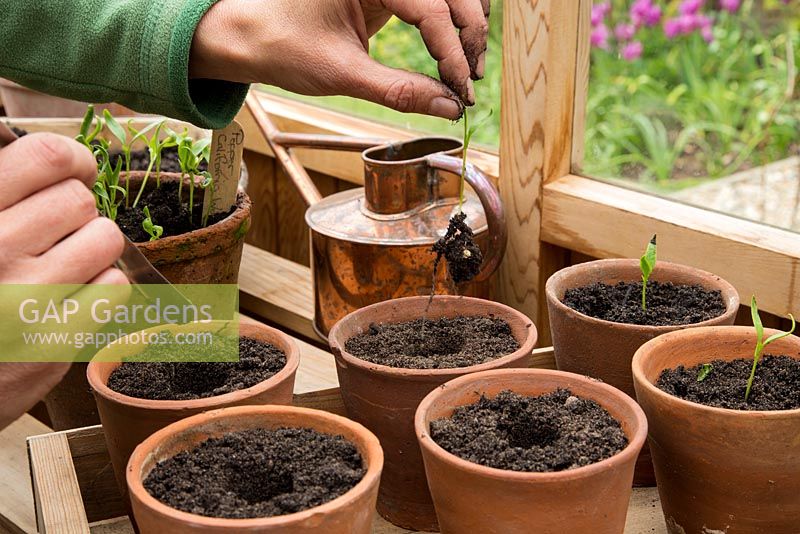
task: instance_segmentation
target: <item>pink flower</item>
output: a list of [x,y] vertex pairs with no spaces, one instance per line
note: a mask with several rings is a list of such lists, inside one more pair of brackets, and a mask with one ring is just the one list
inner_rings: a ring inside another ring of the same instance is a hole
[[704,3],[704,0],[683,0],[679,6],[679,10],[682,15],[696,15]]
[[608,43],[609,33],[608,29],[604,23],[600,23],[592,30],[590,38],[591,44],[596,47],[606,50],[608,50],[609,46]]
[[667,38],[672,39],[679,35],[681,32],[681,25],[679,19],[673,18],[667,19],[664,23],[664,31]]
[[628,41],[633,38],[636,32],[636,27],[631,24],[627,24],[621,23],[616,26],[614,33],[617,39],[621,41]]
[[731,13],[735,13],[739,10],[741,2],[740,0],[720,0],[719,4],[721,8]]
[[643,18],[645,25],[650,27],[658,25],[660,23],[662,16],[662,10],[660,6],[656,5],[652,5],[647,11]]
[[679,17],[678,20],[681,35],[682,34],[688,34],[697,29],[701,27],[700,21],[700,17],[696,15],[688,14],[684,14]]
[[633,61],[638,59],[642,56],[643,50],[643,46],[641,42],[637,41],[631,41],[624,46],[621,53],[623,58],[627,61]]
[[713,29],[714,28],[710,25],[706,26],[703,26],[701,30],[701,34],[703,38],[707,43],[712,43],[714,40]]
[[593,5],[591,12],[591,22],[592,26],[597,26],[602,23],[605,18],[611,10],[611,5],[609,1]]

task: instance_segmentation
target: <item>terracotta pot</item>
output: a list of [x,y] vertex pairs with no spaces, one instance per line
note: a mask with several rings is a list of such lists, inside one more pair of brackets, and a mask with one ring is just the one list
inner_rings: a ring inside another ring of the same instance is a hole
[[[662,507],[670,534],[794,534],[800,532],[800,410],[774,411],[743,411],[710,407],[680,399],[660,390],[654,385],[663,370],[675,368],[679,365],[692,366],[714,360],[752,359],[756,338],[752,327],[710,327],[679,331],[663,335],[643,345],[636,353],[632,365],[638,399],[650,423],[649,442],[653,457]],[[800,359],[800,337],[790,336],[769,345],[766,352]]]
[[[88,104],[81,102],[66,99],[38,92],[0,77],[0,95],[5,112],[8,117],[71,117],[80,118],[84,116]],[[102,115],[103,109],[108,109],[115,116],[125,115],[129,116],[135,113],[120,104],[102,104],[95,106],[96,112]]]
[[[238,280],[238,275],[245,236],[251,223],[251,202],[246,193],[240,191],[237,198],[237,209],[229,216],[223,220],[207,227],[184,234],[162,238],[151,242],[136,243],[137,246],[157,269],[173,284],[235,284]],[[131,194],[137,191],[145,172],[133,171],[130,178]],[[175,173],[161,173],[160,181],[180,181],[180,175]],[[155,182],[153,174],[148,179],[148,187],[154,186]],[[187,179],[184,185],[184,194],[188,196]]]
[[[630,365],[635,351],[644,343],[660,334],[681,329],[712,325],[733,325],[740,303],[738,294],[733,286],[719,277],[695,268],[667,262],[659,261],[651,277],[651,281],[668,282],[700,286],[721,291],[727,310],[718,317],[697,324],[676,326],[646,326],[611,322],[591,317],[576,311],[562,303],[566,290],[598,283],[615,284],[620,281],[641,281],[641,273],[638,260],[626,259],[609,259],[579,264],[560,270],[547,280],[546,294],[557,369],[600,379],[633,397],[635,396]],[[645,445],[638,461],[634,484],[638,486],[653,486],[655,482],[649,451]]]
[[414,414],[421,400],[437,386],[463,375],[491,369],[513,367],[529,367],[532,363],[532,351],[537,339],[537,331],[531,320],[516,310],[495,302],[474,298],[441,295],[434,298],[427,313],[428,318],[463,316],[495,316],[507,321],[520,345],[520,350],[490,362],[470,367],[451,369],[399,369],[372,363],[355,357],[344,350],[345,342],[354,336],[367,331],[371,323],[397,323],[422,318],[429,301],[427,296],[402,298],[371,305],[349,314],[334,326],[328,339],[335,357],[342,396],[349,417],[363,424],[379,437],[386,456],[386,466],[382,480],[378,504],[378,512],[393,524],[416,530],[438,530],[436,516],[428,489],[421,455],[414,432]]
[[[156,431],[176,421],[209,410],[238,405],[291,404],[296,373],[299,362],[299,350],[294,340],[276,329],[262,325],[240,324],[240,335],[267,342],[281,349],[286,355],[286,366],[270,378],[251,387],[213,397],[191,400],[152,400],[130,397],[114,391],[107,386],[108,377],[120,365],[123,358],[141,352],[142,344],[129,343],[123,338],[103,348],[88,366],[87,377],[94,394],[116,477],[126,503],[125,467],[134,448]],[[165,325],[146,330],[181,332],[209,331],[209,324],[192,323],[184,325]]]
[[60,383],[53,388],[45,397],[44,402],[51,421],[53,430],[58,431],[79,428],[96,425],[100,423],[96,405],[86,378],[87,362],[75,362],[71,367]]
[[[439,387],[424,399],[416,412],[415,429],[424,460],[428,480],[442,533],[553,534],[621,534],[625,526],[635,462],[647,434],[647,422],[641,409],[632,398],[615,388],[584,376],[552,370],[534,369],[503,369],[483,372],[461,377]],[[455,408],[477,402],[482,394],[492,398],[505,389],[523,395],[536,396],[552,392],[558,388],[569,388],[575,395],[596,401],[620,422],[629,442],[627,447],[612,457],[590,465],[570,470],[547,473],[531,473],[510,471],[487,467],[464,460],[446,451],[430,438],[429,429],[431,421],[451,416]]]
[[[322,534],[370,534],[383,462],[383,454],[377,438],[364,427],[352,421],[327,412],[296,407],[266,406],[248,406],[211,411],[174,423],[151,436],[134,451],[127,468],[127,480],[136,521],[142,534],[182,533],[189,532],[198,534],[247,532],[293,534],[317,533]],[[364,478],[347,493],[325,504],[293,514],[268,518],[240,519],[211,518],[176,510],[155,499],[143,488],[142,481],[157,463],[196,446],[211,437],[219,437],[227,433],[258,428],[273,428],[296,427],[309,428],[325,433],[342,436],[356,446],[364,461],[367,469]]]

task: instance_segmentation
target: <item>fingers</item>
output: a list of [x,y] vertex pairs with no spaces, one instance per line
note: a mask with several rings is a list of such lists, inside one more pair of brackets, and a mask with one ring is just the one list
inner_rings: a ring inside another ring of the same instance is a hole
[[67,178],[75,178],[91,187],[96,177],[96,163],[90,151],[75,141],[66,137],[47,133],[37,133],[28,135],[12,143],[0,151],[0,211],[35,193]]
[[463,112],[463,105],[457,95],[448,87],[439,81],[424,75],[387,67],[363,54],[362,61],[348,69],[351,77],[344,80],[341,89],[342,94],[378,103],[401,112],[410,112],[433,115],[453,120],[459,119]]
[[107,218],[97,217],[36,259],[38,276],[50,284],[70,284],[85,283],[93,279],[108,269],[121,255],[125,240],[116,224]]
[[128,285],[130,282],[126,275],[120,270],[116,268],[109,268],[90,281],[89,284],[118,285]]
[[69,369],[70,363],[0,363],[0,430],[11,423],[31,408],[59,383]]
[[479,2],[475,0],[446,0],[449,7],[453,23],[460,31],[459,35],[462,48],[469,66],[472,80],[483,79],[489,28],[488,24],[489,6],[489,0],[483,0]]
[[[385,7],[404,21],[415,26],[419,29],[426,46],[434,59],[438,62],[440,79],[455,91],[466,105],[473,105],[475,100],[474,89],[471,78],[470,66],[459,38],[447,0],[383,0]],[[459,9],[459,18],[462,22],[472,19]],[[460,0],[464,2],[477,2],[477,0]]]
[[98,216],[94,197],[85,184],[73,178],[70,178],[50,186],[24,199],[0,213],[0,228],[2,228],[2,245],[27,255],[36,256],[42,254],[64,238],[82,227]]

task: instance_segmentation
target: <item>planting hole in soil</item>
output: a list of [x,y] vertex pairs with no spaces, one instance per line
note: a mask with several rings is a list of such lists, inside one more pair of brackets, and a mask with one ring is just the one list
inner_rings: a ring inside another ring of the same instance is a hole
[[[179,183],[165,181],[157,188],[151,188],[144,194],[136,207],[128,207],[120,206],[116,221],[121,230],[135,243],[150,241],[150,236],[144,229],[142,224],[146,217],[143,207],[148,207],[152,220],[164,229],[163,237],[178,235],[202,228],[203,204],[202,196],[196,196],[191,219],[188,210],[188,203],[184,201],[178,202]],[[211,225],[225,219],[235,210],[235,205],[227,213],[211,214],[208,218],[207,225]],[[186,186],[183,193],[185,197]]]
[[[790,410],[800,408],[800,361],[783,355],[766,355],[759,362],[749,399],[745,400],[748,377],[753,363],[752,359],[739,359],[730,361],[716,360],[709,363],[690,367],[680,366],[674,369],[663,370],[655,386],[672,395],[693,402],[709,406],[739,410]],[[708,366],[702,379],[698,379],[705,366]]]
[[621,281],[613,285],[598,282],[590,285],[566,290],[562,303],[581,313],[599,319],[620,323],[655,326],[667,326],[693,324],[721,316],[727,308],[719,290],[707,290],[700,286],[686,285],[678,285],[668,282],[648,281],[647,286],[647,309],[641,307],[642,282],[627,282]]
[[294,513],[321,505],[346,493],[362,479],[366,471],[361,456],[354,445],[340,436],[334,436],[303,428],[279,428],[274,430],[256,429],[229,433],[219,438],[211,438],[191,450],[182,452],[157,464],[144,481],[144,487],[156,499],[176,509],[205,516],[237,519],[270,517]]
[[595,401],[575,396],[567,389],[558,389],[540,396],[522,396],[506,389],[493,398],[482,397],[477,403],[456,408],[451,417],[432,421],[430,425],[430,435],[437,444],[449,452],[465,460],[492,468],[525,472],[554,472],[577,468],[609,458],[625,448],[628,442],[619,422]]
[[345,351],[363,360],[396,368],[425,369],[438,369],[467,367],[487,362],[515,352],[520,346],[512,334],[510,325],[504,320],[494,317],[472,317],[458,316],[453,318],[423,319],[393,324],[372,324],[368,331],[346,340]]
[[[239,362],[198,362],[197,347],[190,345],[169,344],[148,346],[137,358],[144,361],[122,363],[109,377],[107,385],[112,390],[131,397],[154,400],[189,400],[212,397],[251,387],[269,378],[281,370],[286,365],[286,354],[273,345],[255,339],[244,337],[219,336],[215,343],[239,343]],[[159,360],[171,359],[180,360],[175,362],[147,362],[148,353],[156,353]],[[192,351],[187,355],[182,351]]]

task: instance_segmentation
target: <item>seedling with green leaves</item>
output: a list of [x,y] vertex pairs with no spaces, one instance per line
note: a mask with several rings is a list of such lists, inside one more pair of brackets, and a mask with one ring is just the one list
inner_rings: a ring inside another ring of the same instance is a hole
[[469,120],[469,113],[466,107],[463,113],[463,134],[462,163],[459,193],[459,212],[461,212],[463,207],[468,157],[468,151],[472,138],[482,125],[487,122],[494,112],[491,108],[488,113],[483,117],[479,119],[471,126]]
[[713,369],[713,365],[709,363],[702,364],[702,365],[697,377],[697,382],[701,382],[706,379]]
[[756,330],[757,340],[753,358],[753,362],[750,375],[748,379],[745,394],[745,403],[749,399],[759,361],[766,346],[773,342],[788,336],[794,332],[796,325],[794,315],[788,314],[792,324],[790,330],[783,332],[779,332],[764,340],[764,330],[758,309],[755,294],[751,299],[751,313],[753,324]]
[[150,241],[154,241],[159,239],[163,234],[163,227],[155,224],[152,219],[148,206],[144,206],[143,210],[145,217],[142,224],[144,230],[150,237]]
[[[161,164],[163,152],[166,148],[177,147],[182,175],[178,193],[178,202],[183,206],[182,197],[183,178],[189,177],[189,202],[190,222],[194,199],[194,190],[196,186],[213,192],[214,181],[208,170],[201,170],[202,163],[210,161],[211,139],[192,140],[186,128],[180,135],[169,129],[164,119],[156,119],[138,130],[133,126],[133,120],[129,120],[125,127],[106,110],[99,117],[94,114],[94,106],[89,105],[82,121],[76,140],[92,152],[97,162],[98,177],[92,189],[100,213],[115,221],[123,201],[125,210],[136,208],[141,201],[149,179],[154,174],[157,188],[161,186]],[[133,151],[136,144],[144,142],[149,155],[149,162],[138,191],[132,204],[129,184]],[[153,241],[163,236],[164,228],[154,223],[149,213],[149,208],[145,206],[143,228]],[[121,157],[111,158],[109,141],[99,136],[106,126],[111,136],[119,142]],[[202,214],[201,225],[206,226],[210,214],[208,210]],[[124,187],[120,185],[123,171],[125,175]],[[196,182],[197,176],[202,176],[202,181]]]
[[642,289],[641,304],[642,310],[647,311],[647,299],[646,301],[647,286],[649,279],[655,267],[657,259],[657,244],[656,246],[657,237],[655,234],[650,241],[644,254],[640,259],[640,266],[642,274]]

